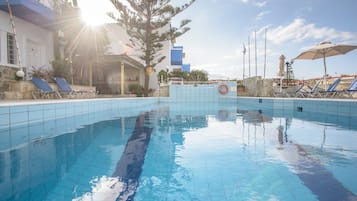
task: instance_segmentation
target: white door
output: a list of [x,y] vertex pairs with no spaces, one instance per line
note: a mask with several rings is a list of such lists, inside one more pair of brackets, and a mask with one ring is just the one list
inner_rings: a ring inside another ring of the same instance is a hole
[[41,53],[41,46],[37,43],[34,42],[30,40],[27,40],[26,57],[26,64],[27,70],[31,72],[34,68],[40,68],[44,67],[41,65],[43,65],[41,61],[42,56]]

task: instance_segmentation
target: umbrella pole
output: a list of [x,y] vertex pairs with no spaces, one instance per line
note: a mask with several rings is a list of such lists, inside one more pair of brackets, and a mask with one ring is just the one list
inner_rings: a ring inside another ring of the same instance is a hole
[[327,90],[327,86],[326,79],[327,75],[326,62],[325,53],[323,58],[324,64],[324,84],[325,90]]

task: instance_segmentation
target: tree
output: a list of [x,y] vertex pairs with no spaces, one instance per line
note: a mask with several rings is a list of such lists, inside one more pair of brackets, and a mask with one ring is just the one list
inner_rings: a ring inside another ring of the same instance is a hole
[[185,81],[208,81],[208,73],[206,71],[202,70],[192,70],[191,72],[187,72],[177,71],[170,72],[168,76],[171,77],[179,77],[183,79]]
[[192,81],[208,81],[208,73],[206,71],[202,70],[192,70],[189,75],[189,80]]
[[[124,3],[120,0],[111,0],[111,1],[118,11],[120,16],[116,18],[112,15],[118,22],[126,31],[130,38],[131,45],[139,52],[139,57],[144,63],[146,68],[153,68],[165,59],[165,56],[160,55],[160,50],[162,50],[163,46],[162,42],[169,40],[174,40],[191,29],[186,26],[191,20],[182,20],[180,26],[177,28],[169,26],[172,18],[186,9],[196,1],[194,0],[190,0],[190,2],[178,7],[175,7],[170,4],[171,0],[126,0],[127,4]],[[145,69],[145,74],[144,95],[148,96],[149,80],[149,72]]]
[[164,82],[162,83],[167,83],[168,73],[167,71],[163,70],[162,70],[158,73],[157,78],[158,76],[158,80],[160,83]]

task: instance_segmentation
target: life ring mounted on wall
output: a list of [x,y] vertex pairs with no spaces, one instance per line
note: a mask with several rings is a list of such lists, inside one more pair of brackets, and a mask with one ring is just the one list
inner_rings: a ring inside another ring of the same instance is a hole
[[219,84],[218,89],[218,90],[221,95],[224,95],[228,93],[229,92],[229,88],[227,84],[221,83],[223,84]]

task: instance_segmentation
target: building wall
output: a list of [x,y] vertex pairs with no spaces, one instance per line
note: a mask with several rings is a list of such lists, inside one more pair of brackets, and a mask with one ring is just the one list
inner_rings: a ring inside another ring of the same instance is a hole
[[44,5],[52,10],[54,9],[54,0],[38,0],[39,2],[40,3]]
[[[16,36],[18,41],[19,47],[19,51],[21,58],[21,65],[28,70],[30,70],[32,66],[37,67],[42,67],[42,66],[50,68],[51,66],[51,62],[54,58],[54,52],[53,39],[52,32],[43,28],[38,26],[16,17],[14,17],[15,26],[16,30]],[[7,57],[7,33],[14,33],[11,26],[9,14],[6,12],[0,11],[0,66],[19,67],[18,65],[8,64]]]
[[167,57],[159,64],[155,67],[155,71],[150,77],[150,82],[149,87],[154,89],[158,89],[159,88],[159,84],[158,73],[162,70],[166,70],[170,68],[170,59],[171,61],[170,54],[171,42],[169,41],[165,41],[163,44],[162,56],[163,55]]

